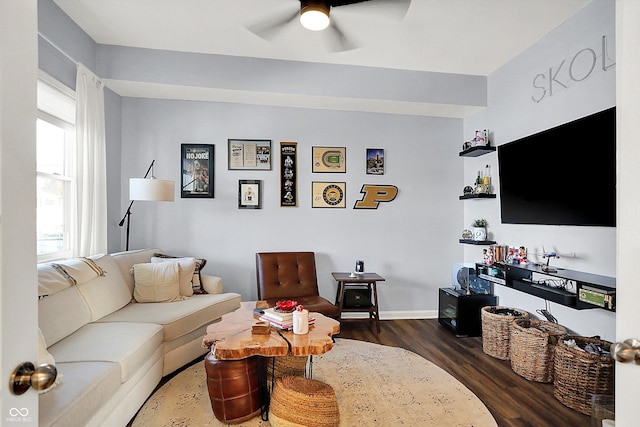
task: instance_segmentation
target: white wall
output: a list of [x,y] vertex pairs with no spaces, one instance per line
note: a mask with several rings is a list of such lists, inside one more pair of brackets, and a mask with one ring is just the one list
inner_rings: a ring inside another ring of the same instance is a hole
[[[490,75],[488,81],[488,109],[467,119],[464,123],[465,138],[471,138],[475,129],[490,129],[493,145],[497,146],[605,109],[615,105],[615,65],[606,71],[602,70],[602,35],[607,37],[607,56],[604,60],[607,67],[615,63],[615,13],[614,2],[607,0],[594,0],[575,16],[554,30],[529,49]],[[500,224],[500,198],[495,200],[465,201],[464,223],[469,225],[474,218],[485,217],[489,222],[490,238],[502,244],[527,247],[531,253],[542,254],[542,248],[557,251],[561,257],[550,262],[559,267],[616,277],[616,229],[609,227],[584,227]],[[615,314],[600,309],[577,311],[551,303],[551,312],[563,324],[577,333],[588,336],[599,335],[610,341],[615,340]],[[535,314],[536,309],[544,308],[544,300],[496,285],[500,304],[518,307]],[[492,154],[465,160],[465,183],[472,183],[476,173],[489,163],[493,171],[494,187],[499,189],[497,154]],[[464,257],[466,262],[481,261],[481,248],[467,246]],[[535,192],[542,184],[533,177],[526,177],[522,186]],[[590,53],[584,48],[590,48],[598,55],[595,68],[589,73],[592,63]],[[566,89],[555,81],[549,93],[549,68],[554,77],[568,87]],[[580,169],[580,164],[575,162],[576,173],[588,176],[592,171]],[[545,261],[539,256],[533,255],[533,261]],[[544,74],[545,78],[539,77],[533,86],[536,74]],[[570,68],[577,79],[571,80],[569,73]],[[577,55],[572,68],[571,63]]]

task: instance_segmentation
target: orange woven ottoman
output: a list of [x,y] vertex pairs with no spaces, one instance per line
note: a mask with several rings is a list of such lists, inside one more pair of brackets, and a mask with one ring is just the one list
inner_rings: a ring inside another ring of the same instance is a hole
[[274,427],[337,427],[339,423],[339,410],[336,396],[332,387],[324,382],[307,378],[288,376],[276,380],[271,396],[269,415],[269,422]]

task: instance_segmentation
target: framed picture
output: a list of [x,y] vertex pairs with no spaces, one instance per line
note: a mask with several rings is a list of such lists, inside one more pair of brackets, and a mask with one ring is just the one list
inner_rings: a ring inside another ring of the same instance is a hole
[[346,147],[318,147],[314,146],[312,149],[312,172],[317,173],[346,173]]
[[271,140],[252,140],[228,139],[228,170],[271,170]]
[[366,151],[366,174],[379,175],[384,175],[384,149],[374,149],[368,148]]
[[312,182],[312,208],[345,208],[345,194],[346,182]]
[[191,144],[185,143],[181,145],[181,198],[214,198],[214,145],[208,144]]
[[238,209],[262,209],[262,180],[239,180],[238,193]]

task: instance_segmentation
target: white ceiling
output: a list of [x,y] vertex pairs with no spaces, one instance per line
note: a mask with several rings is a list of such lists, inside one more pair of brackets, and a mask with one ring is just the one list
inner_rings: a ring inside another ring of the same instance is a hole
[[341,52],[330,52],[323,43],[326,33],[315,33],[302,29],[296,19],[273,40],[267,41],[248,31],[247,26],[282,13],[286,14],[299,8],[297,0],[54,0],[96,43],[180,51],[380,67],[465,74],[488,75],[517,55],[585,6],[591,0],[412,0],[404,19],[382,2],[372,1],[355,5],[333,8],[332,14],[350,40],[358,44],[358,49]]
[[[101,44],[165,50],[300,61],[487,76],[526,49],[576,13],[592,0],[411,0],[407,11],[408,0],[373,0],[354,5],[332,8],[331,15],[349,41],[357,45],[356,49],[338,52],[327,49],[327,42],[334,31],[313,32],[303,29],[296,18],[268,41],[256,35],[247,28],[283,16],[294,16],[299,9],[299,0],[53,0],[96,42]],[[189,100],[395,114],[463,118],[482,110],[482,106],[380,99],[366,97],[318,96],[179,85],[136,81],[105,79],[109,88],[124,97]]]

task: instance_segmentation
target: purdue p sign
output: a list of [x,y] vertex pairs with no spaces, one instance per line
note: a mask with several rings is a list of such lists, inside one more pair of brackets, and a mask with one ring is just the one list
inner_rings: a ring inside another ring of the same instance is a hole
[[363,185],[360,191],[363,195],[362,199],[355,202],[354,209],[377,209],[380,202],[389,202],[394,200],[398,193],[398,187],[391,185],[377,185],[363,184]]

